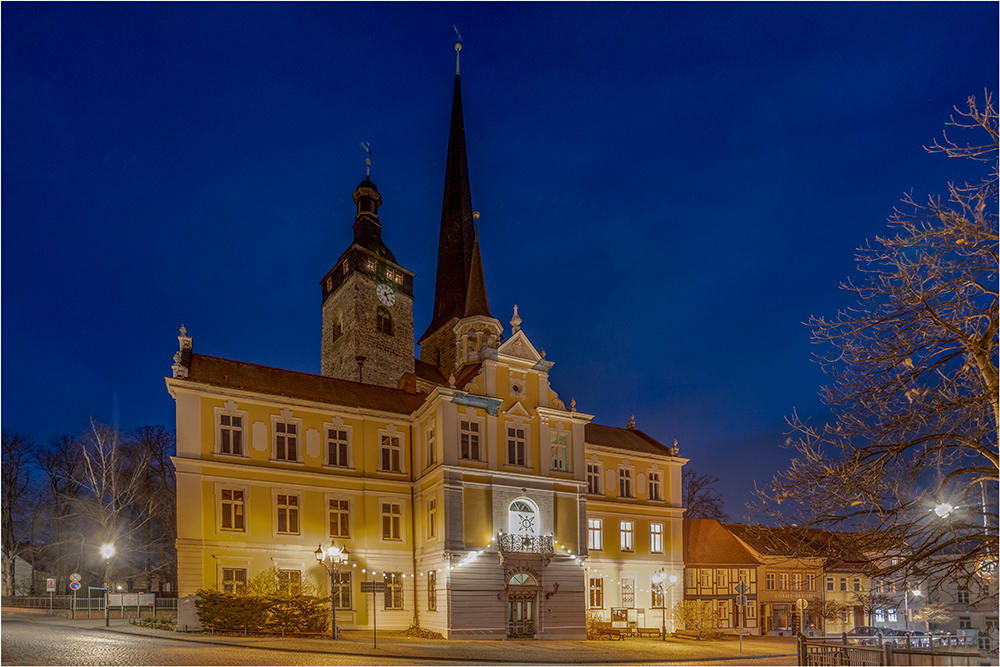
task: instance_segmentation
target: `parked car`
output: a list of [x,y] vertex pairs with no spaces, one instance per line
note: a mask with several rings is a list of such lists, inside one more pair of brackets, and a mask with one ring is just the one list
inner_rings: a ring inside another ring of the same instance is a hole
[[882,635],[884,644],[886,637],[891,635],[894,631],[888,628],[876,626],[857,626],[847,633],[848,638],[853,638],[863,645],[878,645],[878,635]]

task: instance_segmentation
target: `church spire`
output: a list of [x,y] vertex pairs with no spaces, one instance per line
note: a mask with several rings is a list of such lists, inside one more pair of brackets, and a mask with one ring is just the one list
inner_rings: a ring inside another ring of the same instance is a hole
[[[464,317],[480,316],[491,317],[486,289],[477,230],[476,231],[472,252],[472,262],[470,270]],[[474,212],[473,217],[477,220],[479,216],[479,212]]]
[[[475,236],[467,160],[460,83],[456,60],[456,74],[454,87],[439,241],[434,306],[431,324],[420,339],[422,341],[454,318],[460,319],[465,315],[469,275],[472,263]],[[456,45],[456,53],[460,47],[460,43]]]

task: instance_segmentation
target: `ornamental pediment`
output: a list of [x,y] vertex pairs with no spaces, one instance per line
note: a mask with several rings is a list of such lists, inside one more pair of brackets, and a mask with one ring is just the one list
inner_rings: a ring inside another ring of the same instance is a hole
[[498,351],[500,355],[504,355],[528,361],[534,364],[543,358],[534,347],[522,331],[518,331],[501,345]]

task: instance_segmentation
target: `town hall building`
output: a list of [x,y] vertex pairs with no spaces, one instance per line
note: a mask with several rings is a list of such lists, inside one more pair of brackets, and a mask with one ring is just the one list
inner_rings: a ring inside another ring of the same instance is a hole
[[[588,612],[609,622],[614,618],[671,630],[670,610],[684,593],[667,582],[683,578],[681,469],[686,459],[629,423],[621,428],[597,424],[549,386],[553,363],[529,339],[515,305],[505,327],[490,306],[471,199],[459,73],[456,66],[433,305],[430,326],[418,336],[414,328],[414,273],[382,242],[381,194],[368,174],[354,192],[353,240],[319,281],[322,321],[319,376],[198,353],[184,328],[167,388],[176,403],[179,626],[199,627],[194,601],[198,589],[241,590],[256,576],[272,571],[281,586],[295,592],[311,581],[319,595],[333,594],[338,627],[371,628],[376,610],[378,628],[401,629],[414,625],[454,638],[584,639]],[[332,545],[346,549],[346,560],[332,577],[313,554]],[[377,596],[361,591],[364,581],[384,584]]]

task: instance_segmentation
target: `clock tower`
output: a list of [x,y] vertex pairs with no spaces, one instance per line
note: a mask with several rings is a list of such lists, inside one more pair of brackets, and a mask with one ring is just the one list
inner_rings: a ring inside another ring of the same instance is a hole
[[403,375],[414,371],[414,341],[412,307],[414,274],[400,266],[382,240],[378,209],[383,201],[375,185],[367,175],[352,195],[356,206],[353,242],[321,281],[322,313],[321,374],[331,377],[396,388]]

